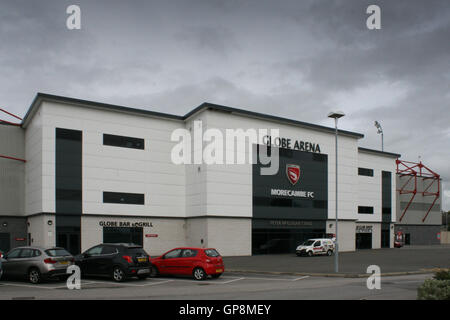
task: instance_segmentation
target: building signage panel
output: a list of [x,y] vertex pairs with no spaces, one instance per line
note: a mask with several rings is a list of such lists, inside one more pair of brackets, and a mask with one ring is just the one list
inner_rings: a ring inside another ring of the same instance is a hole
[[145,234],[145,237],[148,238],[153,238],[158,237],[158,234]]
[[[258,160],[253,166],[253,218],[258,219],[327,220],[328,196],[328,172],[327,155],[293,150],[289,149],[279,148],[279,169],[277,175],[261,175],[261,165]],[[254,153],[255,159],[258,155],[257,150],[260,147],[267,148],[263,145],[255,146]]]
[[278,147],[283,148],[316,153],[321,153],[320,145],[318,143],[314,143],[306,141],[298,140],[293,140],[289,138],[279,137],[273,137],[269,135],[264,136],[262,141],[265,145]]
[[303,230],[308,229],[306,230],[319,229],[325,229],[326,225],[326,221],[314,220],[302,220],[280,219],[253,219],[252,224],[252,229],[296,229]]
[[99,224],[102,227],[153,227],[153,226],[152,222],[140,222],[120,221],[100,221]]
[[357,225],[356,228],[356,233],[372,233],[373,230],[373,226],[363,225]]

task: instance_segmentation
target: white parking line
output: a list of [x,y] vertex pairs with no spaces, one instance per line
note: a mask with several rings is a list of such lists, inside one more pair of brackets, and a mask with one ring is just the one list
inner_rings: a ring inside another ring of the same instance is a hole
[[200,284],[218,284],[216,285],[222,284],[226,284],[245,279],[245,277],[228,276],[224,276],[220,278],[223,279],[232,279],[228,281],[220,281],[220,279],[215,279],[199,281],[194,279],[184,278],[167,278],[163,277],[162,279],[172,279],[172,281],[182,282],[186,282]]
[[292,280],[293,281],[303,280],[304,279],[309,278],[309,276],[302,276],[304,277],[300,277]]
[[24,284],[10,283],[4,283],[1,285],[7,286],[24,287],[32,288],[45,289],[51,289],[66,288],[66,286],[50,287],[43,286],[39,285],[28,285]]
[[167,281],[162,281],[155,283],[151,283],[144,286],[147,286],[157,285],[161,284],[171,282],[175,280],[165,280]]
[[246,280],[262,280],[267,281],[265,280],[272,281],[293,281],[301,279],[299,278],[295,279],[277,278],[273,278],[267,277],[269,278],[257,277],[245,277]]
[[88,284],[106,284],[122,286],[135,287],[142,287],[156,285],[171,282],[175,280],[170,279],[169,280],[165,280],[156,282],[152,281],[146,284],[138,284],[126,283],[122,283],[103,281],[92,281]]
[[[121,283],[102,281],[85,281],[87,282],[82,281],[81,286],[81,287],[93,284],[104,284],[133,287],[141,287],[148,286],[157,285],[174,281],[175,280],[162,280],[164,281],[153,282],[145,284],[139,284]],[[66,285],[55,286],[35,285],[30,284],[30,285],[25,284],[11,283],[1,283],[0,285],[3,286],[25,287],[27,288],[46,289],[51,290],[68,288],[67,287]]]
[[224,282],[219,282],[216,284],[226,284],[241,280],[245,279],[246,278],[243,277],[239,278],[231,280]]
[[[252,280],[275,281],[297,281],[309,278],[309,276],[304,276],[296,278],[282,278],[260,277],[248,277],[228,276],[224,276],[220,278],[227,281],[221,281],[218,279],[199,281],[193,279],[167,278],[160,278],[160,281],[156,280],[147,280],[144,282],[140,282],[139,284],[126,282],[124,283],[119,283],[111,281],[82,280],[81,286],[87,286],[91,287],[97,284],[118,286],[121,287],[142,287],[158,285],[177,281],[178,282],[186,282],[200,284],[205,284],[224,285],[243,280]],[[6,283],[2,282],[0,286],[10,286],[32,288],[52,290],[59,289],[68,288],[64,283],[64,285],[52,286],[26,284],[12,283]]]

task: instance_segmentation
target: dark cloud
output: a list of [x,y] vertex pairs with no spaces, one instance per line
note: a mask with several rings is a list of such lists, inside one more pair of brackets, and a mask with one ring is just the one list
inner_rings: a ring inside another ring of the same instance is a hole
[[[263,0],[227,0],[121,1],[117,0],[77,1],[82,11],[82,30],[72,31],[66,29],[66,9],[73,1],[50,1],[0,0],[0,105],[23,116],[35,94],[39,91],[179,114],[183,114],[205,101],[228,105],[331,126],[326,114],[332,109],[343,109],[347,115],[341,122],[342,128],[366,134],[361,145],[378,149],[381,141],[373,125],[374,120],[381,121],[385,134],[386,150],[401,153],[404,159],[415,161],[419,158],[443,176],[444,208],[450,209],[450,115],[450,7],[447,0],[396,0],[275,1]],[[371,4],[380,5],[382,12],[382,30],[373,31],[366,28],[366,7]]]

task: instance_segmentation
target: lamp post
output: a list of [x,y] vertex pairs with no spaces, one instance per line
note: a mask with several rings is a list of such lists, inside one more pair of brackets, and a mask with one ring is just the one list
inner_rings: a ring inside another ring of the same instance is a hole
[[338,273],[339,271],[339,254],[338,231],[338,119],[346,115],[340,111],[330,112],[328,115],[329,118],[333,118],[335,121],[335,248],[336,246],[335,255],[335,272]]
[[375,121],[374,124],[377,129],[377,133],[380,134],[381,134],[382,150],[383,152],[384,150],[384,141],[383,130],[379,122],[377,121]]

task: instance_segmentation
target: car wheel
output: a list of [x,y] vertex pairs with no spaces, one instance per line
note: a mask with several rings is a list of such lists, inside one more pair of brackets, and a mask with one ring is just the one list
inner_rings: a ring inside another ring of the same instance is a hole
[[113,268],[113,280],[117,282],[121,282],[125,281],[126,277],[125,273],[121,267],[117,266]]
[[313,255],[312,251],[310,251],[306,254],[310,257]]
[[42,278],[41,274],[39,270],[40,269],[35,268],[31,268],[28,272],[28,280],[33,284],[37,284],[41,282]]
[[332,250],[328,250],[327,253],[328,256],[332,256],[333,253]]
[[160,275],[158,270],[156,266],[152,266],[151,268],[150,277],[156,277]]
[[202,268],[198,267],[196,268],[195,268],[193,272],[193,276],[195,280],[203,280],[205,279],[207,275],[205,271]]

